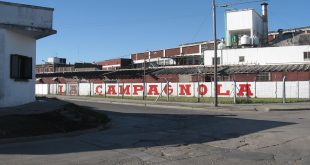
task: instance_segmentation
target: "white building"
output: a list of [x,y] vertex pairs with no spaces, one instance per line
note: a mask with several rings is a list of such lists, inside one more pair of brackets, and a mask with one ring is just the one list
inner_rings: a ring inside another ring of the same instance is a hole
[[253,9],[247,9],[243,10],[236,10],[226,11],[226,40],[227,46],[233,46],[234,42],[239,45],[241,44],[239,38],[240,40],[241,36],[246,35],[253,38],[255,36],[260,39],[263,37],[263,20],[261,16]]
[[[259,65],[282,64],[299,64],[310,63],[310,45],[304,45],[300,46],[296,46],[274,47],[269,47],[251,48],[229,49],[218,50],[218,64],[223,65]],[[215,64],[213,63],[214,57],[214,50],[208,50],[204,52],[204,64],[209,66]]]
[[27,5],[5,2],[0,2],[0,107],[15,106],[35,101],[35,72],[34,72],[36,57],[36,40],[56,33],[56,31],[52,29],[53,9],[49,8]]
[[66,58],[51,57],[49,57],[47,63],[50,64],[66,64]]

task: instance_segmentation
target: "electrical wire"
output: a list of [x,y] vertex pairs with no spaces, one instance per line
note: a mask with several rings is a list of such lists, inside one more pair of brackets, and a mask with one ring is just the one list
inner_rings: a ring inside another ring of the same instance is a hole
[[251,3],[266,2],[270,0],[253,0],[251,1],[242,1],[230,3],[227,3],[217,4],[217,7],[226,7],[238,5],[247,4]]

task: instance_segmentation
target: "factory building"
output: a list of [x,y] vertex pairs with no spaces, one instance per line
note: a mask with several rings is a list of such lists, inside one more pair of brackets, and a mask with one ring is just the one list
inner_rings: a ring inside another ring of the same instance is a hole
[[[284,30],[280,29],[276,32],[268,33],[268,16],[267,3],[262,3],[262,15],[259,15],[254,9],[238,10],[226,11],[225,15],[226,17],[226,42],[222,41],[218,46],[218,54],[217,61],[219,65],[271,65],[294,64],[310,64],[310,59],[309,55],[310,49],[310,40],[309,27],[299,28],[294,30],[290,29]],[[214,65],[214,50],[206,50],[204,53],[204,64],[208,66]]]
[[[219,81],[233,81],[242,82],[265,81],[282,81],[285,76],[287,81],[310,81],[310,27],[305,27],[289,29],[280,29],[276,31],[268,32],[268,3],[261,4],[262,10],[261,15],[253,9],[229,10],[225,12],[225,39],[218,41],[218,69]],[[172,48],[133,53],[130,59],[114,59],[96,63],[102,65],[102,71],[80,72],[71,72],[38,74],[37,77],[42,79],[37,83],[64,83],[79,82],[106,83],[110,82],[115,83],[140,83],[145,82],[150,83],[169,82],[212,82],[214,73],[213,67],[214,63],[214,41],[200,42],[185,44]]]
[[45,73],[64,72],[69,72],[88,71],[93,71],[102,70],[102,66],[98,64],[88,63],[83,63],[67,64],[66,61],[67,61],[66,58],[51,57],[50,56],[45,64],[39,64],[35,66],[35,70],[37,74]]
[[183,44],[176,48],[172,48],[160,50],[148,51],[139,53],[135,53],[131,55],[131,59],[132,59],[135,66],[135,68],[143,68],[144,66],[149,67],[171,66],[194,65],[203,65],[203,54],[204,50],[209,50],[213,49],[214,46],[213,42],[196,42],[198,43],[193,43]]
[[131,68],[133,64],[132,65],[132,60],[130,59],[120,58],[116,58],[118,59],[112,59],[99,62],[96,63],[97,65],[101,65],[102,66],[102,70],[112,70],[127,69]]

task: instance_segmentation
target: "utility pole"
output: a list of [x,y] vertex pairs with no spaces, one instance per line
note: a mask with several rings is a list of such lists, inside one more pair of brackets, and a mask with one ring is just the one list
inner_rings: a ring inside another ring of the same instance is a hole
[[214,84],[215,88],[214,93],[215,98],[214,99],[214,106],[217,107],[218,107],[218,81],[217,76],[218,78],[217,69],[218,66],[217,65],[218,60],[217,59],[217,37],[216,16],[216,4],[215,0],[213,0],[213,24],[214,40]]
[[144,63],[143,72],[143,100],[145,100],[145,93],[146,95],[145,88],[145,83],[146,69],[146,59],[144,59]]

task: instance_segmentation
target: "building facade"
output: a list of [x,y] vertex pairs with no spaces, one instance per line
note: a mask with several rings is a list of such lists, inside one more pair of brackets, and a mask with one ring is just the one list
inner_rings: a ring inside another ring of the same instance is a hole
[[102,70],[115,70],[124,69],[128,69],[132,68],[133,62],[132,64],[132,59],[118,58],[117,59],[113,59],[107,60],[100,62],[95,63],[102,66]]
[[56,31],[52,29],[53,9],[49,8],[26,5],[6,2],[0,2],[0,76],[0,107],[14,106],[24,104],[35,101],[35,72],[34,72],[36,57],[36,40],[56,33]]

